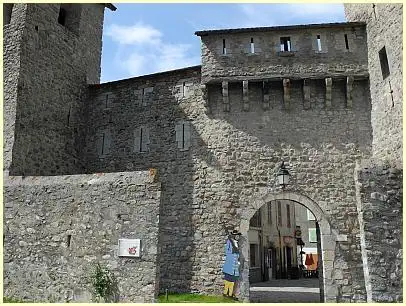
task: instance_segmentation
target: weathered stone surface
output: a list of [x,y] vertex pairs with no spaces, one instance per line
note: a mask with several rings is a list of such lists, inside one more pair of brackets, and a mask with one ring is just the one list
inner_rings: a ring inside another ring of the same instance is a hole
[[[383,21],[374,21],[363,24],[255,32],[256,54],[250,55],[238,52],[253,33],[226,34],[226,55],[218,55],[216,34],[202,37],[202,67],[198,66],[97,85],[99,78],[103,5],[82,5],[80,31],[75,33],[57,23],[59,6],[55,4],[33,5],[15,4],[12,21],[5,29],[5,205],[4,214],[5,242],[5,295],[39,301],[88,301],[90,292],[82,280],[87,266],[98,260],[107,263],[120,280],[121,301],[151,302],[158,291],[221,293],[223,284],[221,269],[224,260],[223,249],[228,227],[247,232],[250,219],[257,209],[268,201],[280,197],[308,205],[315,211],[320,225],[323,249],[322,290],[326,301],[346,302],[365,301],[367,297],[379,301],[401,301],[401,233],[398,216],[401,212],[401,119],[401,44],[388,51],[391,64],[389,80],[381,81],[376,52],[383,46],[379,34],[385,26]],[[137,236],[146,242],[141,259],[117,258],[117,239],[123,235]],[[241,298],[248,301],[248,242],[244,233],[241,241],[242,265]],[[292,176],[290,184],[284,192],[276,188],[276,173],[282,161],[286,161]],[[391,167],[382,168],[366,165],[369,170],[353,173],[358,161],[372,157],[389,158]],[[104,175],[8,177],[8,169],[10,174],[47,175],[82,173],[130,172]],[[280,53],[279,41],[281,35],[291,36],[292,50]],[[325,48],[321,51],[314,49],[314,31],[320,32]],[[364,12],[371,13],[363,6],[355,6],[350,18],[362,19]],[[390,16],[397,6],[383,5],[382,16]],[[399,8],[390,29],[399,28]],[[390,100],[392,109],[379,106]],[[383,253],[395,264],[389,267]],[[344,34],[348,37],[349,49],[345,46]],[[397,40],[390,33],[388,42]],[[381,212],[388,219],[381,223]],[[392,133],[396,141],[389,143]],[[367,78],[370,69],[371,87]]]
[[[148,172],[123,172],[114,174],[61,176],[45,178],[33,177],[11,177],[7,180],[4,190],[5,201],[14,201],[16,205],[15,218],[5,221],[5,235],[4,252],[6,253],[4,270],[5,296],[22,298],[31,301],[54,302],[65,302],[74,301],[91,302],[91,289],[87,279],[94,264],[98,262],[110,268],[118,282],[120,302],[134,301],[141,298],[145,302],[153,302],[156,297],[155,290],[150,290],[149,286],[158,286],[159,278],[157,266],[158,224],[160,197],[160,184],[153,182]],[[118,238],[134,238],[141,239],[142,249],[140,258],[128,258],[118,257]],[[45,218],[32,218],[33,213],[41,213]],[[126,212],[128,223],[122,218],[122,212]],[[25,198],[31,198],[30,204],[26,202]]]
[[[391,168],[390,163],[383,163],[378,160],[365,160],[358,166],[356,171],[358,202],[358,207],[361,230],[362,244],[361,242],[368,302],[400,302],[403,300],[402,291],[403,286],[402,261],[402,217],[402,200],[403,190],[402,181],[403,177],[402,172],[397,169]],[[378,186],[379,193],[375,191],[377,187]]]
[[6,161],[3,167],[13,175],[45,175],[72,174],[84,172],[84,168],[79,157],[85,130],[82,119],[84,105],[82,103],[88,84],[97,84],[100,80],[100,70],[104,6],[97,4],[84,4],[71,6],[69,28],[57,23],[60,4],[21,4],[13,5],[11,22],[4,27],[4,59],[5,65],[4,74],[6,106],[5,111],[5,149]]
[[[365,56],[366,44],[366,34],[364,25],[352,25],[348,24],[329,28],[307,28],[285,29],[281,27],[273,29],[253,32],[249,31],[234,33],[210,34],[201,36],[202,44],[202,82],[206,83],[214,81],[219,82],[223,80],[244,80],[288,77],[292,79],[301,79],[305,75],[310,78],[321,79],[330,76],[339,76],[344,77],[349,74],[364,76],[368,74],[368,62]],[[291,38],[291,52],[280,52],[280,38],[286,36]],[[314,49],[315,35],[321,35],[324,50],[320,52]],[[256,45],[254,54],[250,54],[249,47],[251,37],[255,37]],[[226,56],[222,54],[222,42],[224,38],[229,45]],[[346,33],[351,50],[347,50],[345,46],[344,34]]]
[[[370,79],[372,110],[373,144],[373,153],[379,158],[396,160],[399,168],[402,164],[402,146],[403,90],[402,66],[403,64],[403,44],[402,40],[403,22],[403,4],[400,3],[396,4],[345,4],[345,13],[348,21],[362,21],[367,23],[367,28],[368,68]],[[383,78],[379,56],[379,51],[385,46],[388,60],[390,75],[384,79]]]
[[[172,88],[181,79],[188,78],[196,87],[200,86],[199,67],[141,78],[137,78],[101,85],[91,89],[88,104],[90,122],[104,122],[104,126],[111,126],[103,119],[99,97],[107,91],[115,92],[118,102],[113,110],[115,125],[111,153],[107,158],[98,160],[93,135],[95,128],[90,129],[86,144],[87,164],[90,172],[111,171],[131,171],[154,167],[159,168],[159,178],[165,187],[162,193],[160,248],[161,252],[160,280],[160,291],[194,291],[219,294],[223,285],[221,270],[223,259],[223,247],[227,226],[239,227],[241,219],[250,218],[257,208],[250,208],[252,198],[261,198],[258,187],[267,189],[265,194],[275,192],[275,175],[282,159],[288,162],[292,176],[292,185],[295,191],[310,197],[321,206],[320,224],[327,224],[327,218],[333,229],[351,239],[353,245],[359,245],[359,227],[356,213],[353,173],[356,160],[370,154],[371,138],[368,94],[367,81],[355,81],[353,91],[354,107],[351,111],[346,108],[346,80],[334,82],[332,88],[332,106],[329,112],[324,109],[325,97],[324,80],[309,80],[311,109],[303,110],[303,100],[302,81],[291,81],[289,114],[284,108],[282,80],[269,88],[269,94],[274,100],[272,109],[264,111],[262,103],[263,82],[249,82],[250,108],[248,112],[243,110],[243,82],[227,83],[230,111],[223,110],[224,84],[207,84],[211,114],[206,114],[202,95],[197,95],[178,101],[172,95]],[[334,259],[347,262],[348,287],[360,287],[347,294],[364,294],[361,253],[355,249],[337,249]],[[126,145],[131,142],[132,130],[139,125],[147,125],[150,129],[150,152],[136,157],[130,154]],[[144,86],[146,82],[154,83],[154,93],[162,98],[145,110],[133,106],[130,101],[129,89]],[[188,151],[180,151],[176,137],[176,126],[186,118],[191,124],[191,145]],[[211,280],[212,286],[205,286],[203,280]],[[324,227],[322,234],[329,234],[331,229]],[[305,200],[299,196],[294,199],[300,203]],[[138,118],[136,124],[128,118]],[[210,260],[206,256],[210,245]],[[160,120],[154,120],[158,113]],[[343,285],[336,283],[337,288]]]

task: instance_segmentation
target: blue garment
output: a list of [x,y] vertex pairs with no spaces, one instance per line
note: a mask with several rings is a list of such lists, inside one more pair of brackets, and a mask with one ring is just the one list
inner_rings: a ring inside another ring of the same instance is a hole
[[228,239],[225,246],[225,251],[226,257],[225,262],[223,268],[223,273],[228,274],[232,276],[239,276],[239,253],[233,253],[233,249],[232,242]]

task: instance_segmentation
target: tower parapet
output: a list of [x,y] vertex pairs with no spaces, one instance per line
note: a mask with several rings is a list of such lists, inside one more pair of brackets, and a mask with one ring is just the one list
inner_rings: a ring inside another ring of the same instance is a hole
[[199,31],[194,33],[202,38],[202,82],[207,83],[211,82],[274,79],[313,79],[331,77],[338,77],[345,78],[350,75],[356,78],[364,78],[368,76],[367,61],[365,57],[366,45],[366,39],[365,24],[361,22],[351,23],[315,24],[307,25],[217,30]]
[[61,173],[77,173],[81,171],[80,150],[84,132],[83,123],[82,100],[89,84],[100,83],[100,71],[104,9],[104,5],[94,4],[7,4],[5,8],[4,43],[4,53],[5,109],[5,157],[4,170],[13,175],[53,175]]

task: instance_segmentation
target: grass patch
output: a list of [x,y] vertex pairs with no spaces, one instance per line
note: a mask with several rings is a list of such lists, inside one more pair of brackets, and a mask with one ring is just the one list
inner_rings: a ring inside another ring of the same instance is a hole
[[3,303],[24,303],[24,301],[18,299],[6,297],[3,297]]
[[232,299],[223,296],[209,295],[197,294],[187,293],[170,293],[172,294],[168,294],[168,300],[166,300],[166,296],[165,294],[159,295],[158,300],[161,303],[236,303],[240,302]]

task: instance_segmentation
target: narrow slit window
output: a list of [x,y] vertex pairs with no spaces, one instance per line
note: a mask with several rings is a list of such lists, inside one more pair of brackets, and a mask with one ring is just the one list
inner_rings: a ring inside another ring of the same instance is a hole
[[142,88],[141,101],[142,106],[144,102],[145,88]]
[[67,124],[69,127],[70,123],[71,111],[71,107],[70,107],[68,112],[67,119]]
[[317,35],[317,47],[318,51],[322,51],[321,42],[321,40],[320,35]]
[[345,43],[346,49],[346,50],[350,50],[349,49],[348,37],[347,34],[344,34]]
[[278,206],[278,225],[281,226],[282,226],[282,211],[281,202],[279,201],[277,202]]
[[287,52],[291,51],[291,42],[290,37],[281,37],[280,40],[281,51],[283,52]]
[[290,228],[291,226],[290,210],[290,205],[288,205],[286,206],[287,210],[287,227]]
[[66,243],[67,247],[70,247],[71,241],[71,236],[73,236],[69,234],[68,236],[67,234],[67,239]]
[[383,79],[386,79],[390,74],[389,65],[387,56],[386,49],[384,46],[379,52],[379,57],[381,68],[382,75]]
[[142,148],[143,138],[143,128],[140,128],[140,139],[139,152],[143,152]]
[[66,21],[66,17],[67,13],[65,9],[61,7],[59,13],[58,19],[58,23],[64,26],[65,26]]
[[252,54],[255,53],[255,47],[254,40],[255,39],[251,38],[250,46],[250,50]]
[[109,94],[106,94],[105,103],[105,108],[109,108]]
[[226,41],[227,40],[223,39],[223,47],[222,45],[223,54],[226,55],[227,54],[226,45]]
[[183,82],[182,87],[182,97],[185,97],[186,89],[186,84],[187,83]]

